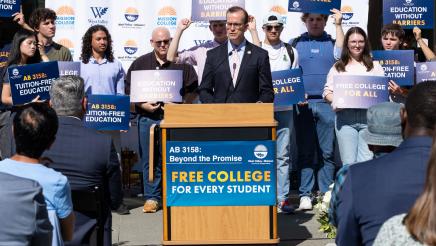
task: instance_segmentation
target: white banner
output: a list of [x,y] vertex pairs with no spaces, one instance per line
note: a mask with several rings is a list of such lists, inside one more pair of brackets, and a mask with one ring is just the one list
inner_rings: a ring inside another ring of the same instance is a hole
[[[118,1],[110,0],[79,1],[75,0],[45,0],[46,7],[55,10],[58,16],[55,41],[65,46],[71,50],[74,60],[79,60],[81,49],[81,40],[85,32],[91,25],[102,24],[108,28],[113,40],[113,48],[115,57],[121,61],[126,71],[130,64],[138,57],[152,50],[149,40],[153,29],[158,26],[166,26],[173,35],[180,19],[191,17],[191,0],[163,0],[159,1],[127,0]],[[305,25],[300,18],[302,13],[287,12],[288,0],[246,0],[246,8],[249,14],[256,18],[260,40],[264,40],[264,33],[262,29],[263,19],[271,10],[286,16],[286,23],[281,38],[286,42],[306,31]],[[344,31],[353,26],[360,26],[366,31],[368,11],[368,0],[342,0],[341,10],[343,11],[344,19],[343,23]],[[209,30],[208,23],[192,23],[184,33],[180,42],[179,49],[185,49],[214,38]],[[330,18],[327,24],[326,31],[334,37],[336,31]],[[246,38],[251,41],[250,32],[246,32]]]

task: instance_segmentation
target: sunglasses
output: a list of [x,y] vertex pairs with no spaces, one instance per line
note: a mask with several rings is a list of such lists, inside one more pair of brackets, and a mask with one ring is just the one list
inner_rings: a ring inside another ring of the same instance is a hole
[[273,25],[268,25],[264,27],[267,31],[272,31],[274,29],[278,31],[278,30],[282,30],[280,29],[284,26],[280,25],[271,26]]
[[168,45],[171,40],[169,39],[165,39],[167,40],[154,41],[154,43],[158,46]]

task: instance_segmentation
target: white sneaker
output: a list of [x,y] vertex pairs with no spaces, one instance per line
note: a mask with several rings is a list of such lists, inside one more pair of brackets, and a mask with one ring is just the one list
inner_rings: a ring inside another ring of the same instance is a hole
[[310,197],[308,196],[304,196],[300,198],[300,201],[299,210],[312,210],[313,206],[312,208],[312,201]]

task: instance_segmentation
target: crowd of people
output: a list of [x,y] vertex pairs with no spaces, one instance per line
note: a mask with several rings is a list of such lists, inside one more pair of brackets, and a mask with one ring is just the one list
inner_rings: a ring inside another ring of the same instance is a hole
[[[103,192],[104,245],[111,245],[111,211],[123,208],[120,159],[121,148],[119,131],[98,131],[84,127],[82,120],[86,110],[87,94],[130,95],[133,70],[182,70],[183,87],[181,91],[184,103],[274,103],[274,94],[271,72],[301,68],[306,93],[304,101],[286,108],[274,108],[274,117],[277,122],[277,213],[292,213],[296,210],[311,210],[316,196],[323,196],[335,182],[329,214],[331,223],[338,227],[337,245],[436,245],[435,201],[436,193],[436,145],[433,140],[436,124],[436,82],[422,82],[408,88],[401,87],[393,80],[389,81],[390,102],[381,103],[368,109],[344,109],[337,106],[334,99],[334,77],[344,75],[384,76],[384,68],[371,56],[371,46],[366,32],[361,27],[352,27],[345,34],[342,28],[342,12],[332,8],[332,16],[303,12],[301,19],[308,31],[286,42],[280,38],[285,22],[280,14],[272,12],[262,18],[262,30],[266,33],[263,42],[258,37],[255,18],[240,6],[227,9],[226,20],[211,20],[209,27],[214,40],[178,52],[178,46],[184,31],[192,24],[190,19],[181,19],[172,38],[167,27],[159,26],[154,29],[150,38],[151,52],[138,57],[125,72],[121,62],[114,57],[110,32],[104,25],[92,25],[83,36],[80,58],[81,70],[80,76],[63,76],[52,83],[49,102],[36,97],[28,104],[14,106],[7,68],[49,61],[73,61],[68,49],[53,41],[56,31],[56,12],[47,8],[40,8],[33,11],[27,24],[22,13],[16,13],[13,18],[22,28],[16,32],[10,44],[1,46],[4,56],[0,56],[1,73],[0,138],[0,185],[8,189],[0,189],[0,214],[3,226],[0,230],[0,242],[12,245],[82,245],[91,240],[96,224],[90,217],[74,209],[72,192],[100,187]],[[155,165],[153,182],[148,182],[149,164],[149,144],[150,127],[161,122],[165,114],[164,104],[159,102],[133,103],[131,108],[137,116],[140,162],[144,175],[144,213],[157,212],[162,207],[161,165]],[[388,24],[382,28],[380,41],[384,50],[404,49],[405,32],[398,24]],[[290,172],[293,168],[298,170],[300,201],[298,205],[289,203]],[[428,61],[436,60],[436,56],[423,40],[420,29],[415,27],[413,34]],[[335,39],[324,30],[329,18],[333,19],[335,27]],[[249,42],[244,35],[248,29],[254,42]],[[335,152],[340,154],[340,163],[335,162]],[[340,149],[335,151],[335,141]]]

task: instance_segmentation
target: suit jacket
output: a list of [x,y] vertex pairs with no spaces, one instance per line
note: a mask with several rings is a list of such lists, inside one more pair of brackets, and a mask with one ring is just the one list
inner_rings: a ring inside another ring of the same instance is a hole
[[[59,128],[56,136],[56,140],[49,150],[43,154],[53,161],[49,166],[67,176],[72,190],[86,190],[97,185],[103,187],[106,204],[106,208],[104,212],[107,218],[111,216],[110,209],[114,209],[118,208],[122,200],[122,188],[120,164],[113,144],[110,136],[100,133],[93,129],[85,128],[81,120],[77,118],[64,116],[59,116]],[[78,232],[84,232],[83,227],[93,229],[89,224],[89,219],[76,212],[76,218],[75,231],[73,243],[85,236],[85,234],[82,235]],[[69,244],[74,246],[74,243]]]
[[350,167],[342,189],[338,195],[338,206],[337,210],[338,226],[338,231],[336,240],[337,246],[372,245],[375,238],[381,226],[386,220],[395,215],[403,213],[407,213],[417,198],[423,190],[428,162],[432,143],[432,137],[412,137],[407,139],[394,151],[377,159],[361,163],[355,164]]
[[199,88],[200,100],[204,103],[254,103],[259,101],[267,103],[272,103],[274,99],[274,95],[269,61],[268,52],[252,44],[247,41],[235,87],[233,84],[229,63],[229,59],[228,46],[227,42],[207,52],[207,56],[201,84]]
[[42,192],[42,187],[35,181],[23,178],[0,172],[0,245],[40,245],[42,246],[51,245],[52,231],[52,227],[48,217],[46,206]]

